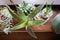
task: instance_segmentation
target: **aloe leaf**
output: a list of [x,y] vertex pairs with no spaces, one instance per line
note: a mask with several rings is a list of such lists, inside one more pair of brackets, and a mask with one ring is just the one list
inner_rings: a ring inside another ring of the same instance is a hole
[[25,2],[24,0],[22,4],[25,9],[28,4],[26,3]]
[[31,18],[32,18],[40,11],[42,11],[40,10],[44,7],[43,3],[42,5],[39,5],[32,13],[27,16]]
[[46,5],[46,8],[47,12],[46,10],[47,15],[52,9],[52,6],[54,2],[54,0],[48,8],[48,5]]
[[23,9],[25,9],[27,7],[28,3],[24,3],[26,2],[24,0],[22,4],[19,4],[17,5]]
[[46,14],[45,12],[46,16],[49,12],[51,12],[52,9],[50,7],[46,7]]
[[47,15],[52,9],[51,10],[51,6],[48,6],[47,2],[46,5],[46,10],[45,14]]
[[46,12],[47,14],[52,10],[51,7],[47,7],[47,11]]
[[3,32],[7,34],[8,35],[9,30],[10,32],[10,27],[6,28],[4,28]]
[[44,21],[45,20],[32,20],[34,21],[29,21],[28,24],[29,26],[33,26],[42,24]]
[[47,2],[46,5],[46,13],[45,13],[47,16],[49,8]]
[[19,14],[20,18],[24,19],[26,17],[23,11],[20,7],[17,7],[17,11]]
[[26,32],[27,30],[28,34],[34,38],[37,38],[34,32],[32,31],[31,27],[26,27]]
[[47,3],[46,4],[46,14],[45,12],[46,16],[52,9],[52,4],[53,6],[54,0],[49,7]]
[[20,29],[25,27],[26,22],[22,22],[24,23],[18,24],[16,25],[11,28],[11,30],[15,30]]
[[22,20],[18,15],[17,16],[15,12],[14,14],[14,12],[7,4],[6,6],[8,9],[11,15],[15,18],[20,22],[22,22]]

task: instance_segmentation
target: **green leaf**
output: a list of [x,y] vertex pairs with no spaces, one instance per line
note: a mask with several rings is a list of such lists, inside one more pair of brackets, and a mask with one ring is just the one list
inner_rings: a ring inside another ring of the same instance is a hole
[[9,11],[5,6],[2,10],[5,16],[9,18],[11,20],[13,18]]
[[11,15],[15,18],[20,22],[22,22],[22,20],[18,15],[17,16],[15,12],[14,14],[14,12],[7,4],[6,6],[8,9]]
[[11,30],[15,30],[20,29],[25,27],[26,23],[27,22],[22,22],[24,23],[18,24],[16,25],[11,28]]
[[47,16],[49,8],[47,2],[46,5],[46,11],[45,13]]
[[35,34],[32,30],[31,27],[26,27],[26,30],[31,37],[36,38],[37,38]]
[[41,5],[39,5],[32,13],[28,15],[28,17],[33,18],[37,13],[41,11],[41,9],[45,6],[43,4]]
[[6,28],[4,28],[3,32],[7,34],[8,35],[9,30],[10,32],[10,27]]
[[22,4],[18,4],[18,5],[20,8],[25,9],[27,7],[28,3],[24,3],[26,2],[24,0]]
[[46,16],[49,12],[51,12],[52,9],[50,7],[46,7],[46,14],[45,12]]
[[24,0],[22,4],[25,9],[28,4],[26,3],[25,2]]
[[51,4],[49,7],[47,3],[46,2],[46,11],[45,13],[46,15],[52,10],[51,7],[52,9]]
[[17,12],[19,13],[20,19],[21,17],[24,21],[24,17],[25,19],[26,17],[23,11],[20,7],[17,7]]
[[56,34],[60,34],[60,13],[53,19],[52,26],[52,31],[56,33]]
[[49,7],[47,3],[46,4],[46,10],[45,14],[47,15],[52,9],[52,4],[53,6],[54,0]]
[[33,26],[42,24],[44,21],[45,20],[32,20],[34,21],[29,21],[28,24],[28,26]]
[[54,0],[48,8],[47,6],[48,11],[46,12],[48,13],[52,10],[52,6],[54,2]]

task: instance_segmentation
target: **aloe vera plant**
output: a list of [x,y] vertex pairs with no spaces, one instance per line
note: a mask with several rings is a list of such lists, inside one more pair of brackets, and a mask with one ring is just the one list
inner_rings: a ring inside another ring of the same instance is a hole
[[22,10],[20,9],[22,8],[15,6],[17,7],[17,11],[19,14],[19,16],[15,14],[11,8],[7,5],[6,6],[9,11],[11,15],[19,21],[19,24],[15,25],[13,25],[15,26],[9,29],[10,30],[15,30],[23,28],[25,28],[32,37],[37,38],[33,31],[32,32],[31,26],[38,25],[42,23],[43,22],[45,21],[43,20],[33,20],[33,18],[40,10],[41,12],[41,10],[44,6],[45,5],[41,5],[36,8],[33,12],[26,16]]
[[[27,16],[25,13],[25,9],[26,11],[30,9],[29,8],[32,9],[30,7],[27,9],[26,8],[28,4],[24,2],[22,8],[20,4],[17,5],[19,6],[16,6],[17,11],[18,15],[7,5],[6,6],[12,16],[20,22],[12,27],[6,28],[5,28],[4,32],[7,33],[10,31],[17,30],[18,29],[25,28],[26,30],[30,35],[31,36],[35,38],[37,38],[33,31],[32,31],[31,27],[34,26],[39,25],[45,22],[46,21],[42,19],[36,20],[34,20],[34,18],[38,12],[40,12],[44,6],[43,4],[38,6],[39,7],[37,7],[32,11],[27,12]],[[49,7],[46,5],[47,10],[46,8],[46,13],[47,15],[49,11],[50,13],[50,7]]]
[[0,30],[4,31],[7,35],[8,34],[7,31],[5,32],[4,28],[5,29],[6,27],[6,30],[9,29],[9,27],[12,27],[11,23],[12,24],[11,22],[13,17],[11,15],[6,7],[4,7],[0,9]]
[[47,16],[52,9],[52,6],[54,2],[54,1],[50,4],[52,5],[48,7],[48,4],[46,2],[46,11],[45,13]]
[[[7,35],[9,31],[17,30],[18,29],[25,28],[26,30],[32,37],[37,38],[33,31],[32,31],[31,27],[33,26],[40,25],[46,21],[42,19],[37,20],[39,19],[35,20],[34,18],[38,12],[40,12],[44,6],[43,4],[38,6],[39,7],[36,7],[32,6],[34,7],[31,6],[29,7],[27,3],[23,2],[23,5],[18,4],[18,6],[16,6],[17,11],[18,15],[7,5],[6,6],[6,10],[10,11],[9,12],[10,15],[11,13],[12,17],[13,17],[19,21],[20,22],[12,27],[5,28],[3,31],[4,31]],[[49,7],[46,5],[47,10],[46,8],[46,13],[47,15],[49,11],[50,13],[50,7]],[[27,8],[28,6],[29,8]],[[32,8],[31,9],[31,7],[32,7]],[[28,13],[28,11],[29,11],[29,12]],[[26,14],[27,14],[27,15],[26,16]]]
[[53,1],[50,6],[46,3],[46,7],[43,9],[41,13],[42,13],[41,17],[45,20],[47,21],[45,23],[48,21],[53,14],[52,11],[52,9]]
[[[14,30],[21,29],[21,28],[25,28],[26,30],[29,33],[30,36],[34,37],[34,38],[37,38],[35,34],[32,30],[31,28],[32,26],[40,25],[40,24],[44,23],[46,21],[42,19],[39,19],[39,20],[34,20],[34,17],[36,16],[37,13],[40,12],[44,6],[43,4],[42,5],[40,5],[31,11],[31,8],[30,7],[28,9],[26,9],[28,6],[27,6],[28,4],[25,3],[25,2],[23,3],[23,7],[20,7],[20,4],[18,4],[18,6],[16,6],[17,11],[18,15],[8,5],[6,5],[6,10],[8,10],[10,15],[11,14],[13,18],[13,17],[18,20],[20,22],[12,27],[8,27],[8,28],[6,28],[3,30],[7,35],[10,30],[10,32]],[[46,13],[50,12],[48,10],[51,9],[47,7],[47,4],[46,7],[48,8],[46,9]],[[29,10],[29,12],[27,12],[27,15],[25,14],[25,9],[26,11]],[[23,9],[23,8],[25,8]]]

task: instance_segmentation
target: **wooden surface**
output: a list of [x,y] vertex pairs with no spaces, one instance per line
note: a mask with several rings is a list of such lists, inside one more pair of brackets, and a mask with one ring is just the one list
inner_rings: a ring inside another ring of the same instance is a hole
[[60,35],[57,35],[51,32],[35,32],[38,38],[36,39],[32,38],[30,35],[29,36],[27,32],[16,32],[18,33],[14,32],[12,33],[8,34],[10,35],[3,34],[5,33],[0,33],[0,40],[60,40]]
[[[37,28],[31,28],[36,31],[36,30],[45,31],[45,30],[49,32],[35,32],[38,38],[36,39],[32,38],[27,32],[14,32],[7,34],[9,35],[4,34],[6,33],[0,32],[0,40],[60,40],[60,35],[58,35],[49,31],[51,31],[51,23],[54,17],[59,11],[53,11],[53,15],[49,21],[44,25],[36,29]],[[20,31],[23,29],[20,30],[18,31]],[[23,31],[24,31],[25,30],[23,30]]]

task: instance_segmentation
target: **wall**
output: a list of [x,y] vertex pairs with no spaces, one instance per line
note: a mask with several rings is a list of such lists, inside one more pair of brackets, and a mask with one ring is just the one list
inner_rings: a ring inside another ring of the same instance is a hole
[[[52,3],[52,1],[54,1],[55,6],[57,3],[57,5],[60,4],[60,0],[11,0],[16,4],[17,3],[22,3],[24,1],[28,3],[39,4],[45,3],[44,4],[47,2],[48,2],[48,4]],[[0,5],[5,4],[11,4],[9,0],[0,0]]]

